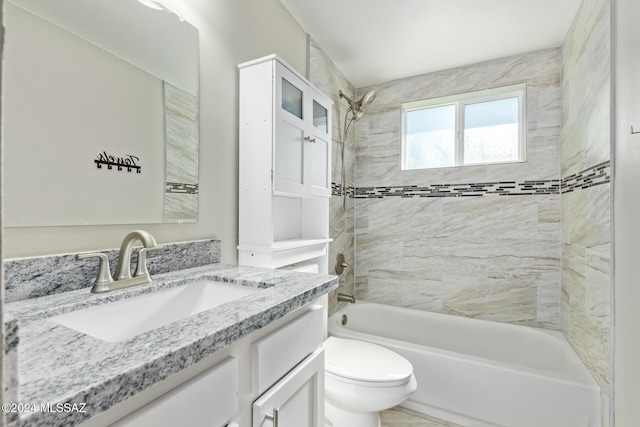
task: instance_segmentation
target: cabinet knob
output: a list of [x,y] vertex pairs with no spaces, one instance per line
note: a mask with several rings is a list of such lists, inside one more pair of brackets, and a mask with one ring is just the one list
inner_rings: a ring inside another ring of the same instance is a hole
[[303,139],[311,143],[315,143],[316,141],[315,137],[313,137],[307,136]]

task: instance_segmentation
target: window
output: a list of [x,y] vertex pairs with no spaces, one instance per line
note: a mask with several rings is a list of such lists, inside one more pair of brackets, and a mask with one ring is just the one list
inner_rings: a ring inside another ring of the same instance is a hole
[[402,167],[404,170],[525,161],[525,116],[524,105],[526,84],[516,85],[427,100],[402,104],[403,116]]

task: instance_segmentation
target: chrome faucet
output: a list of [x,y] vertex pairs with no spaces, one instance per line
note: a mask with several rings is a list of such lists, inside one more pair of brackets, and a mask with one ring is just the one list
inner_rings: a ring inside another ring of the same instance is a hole
[[[94,253],[80,254],[75,257],[81,259],[92,257],[96,257],[100,258],[98,276],[91,290],[94,293],[99,293],[151,282],[151,278],[146,265],[146,261],[147,251],[163,249],[165,248],[157,243],[150,233],[142,230],[136,230],[126,235],[121,246],[119,254],[115,280],[111,276],[108,257],[103,253]],[[133,244],[137,239],[143,244],[143,248],[139,251],[136,270],[132,278],[130,269],[131,255]]]

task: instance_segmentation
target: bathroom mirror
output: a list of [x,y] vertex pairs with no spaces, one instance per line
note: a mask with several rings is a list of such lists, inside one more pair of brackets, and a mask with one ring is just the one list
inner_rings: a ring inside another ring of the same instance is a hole
[[198,197],[198,30],[158,3],[148,0],[8,0],[4,2],[5,40],[3,72],[4,180],[4,223],[6,227],[118,224],[140,224],[197,221]]

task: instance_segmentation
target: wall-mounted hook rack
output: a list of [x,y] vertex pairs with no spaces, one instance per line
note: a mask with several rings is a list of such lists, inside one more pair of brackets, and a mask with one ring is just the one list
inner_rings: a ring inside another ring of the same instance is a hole
[[630,131],[632,135],[635,134],[640,134],[640,131],[634,131],[634,130],[633,126],[630,126]]
[[127,154],[123,157],[116,157],[108,155],[106,151],[102,151],[94,161],[96,164],[98,169],[102,169],[102,165],[106,165],[107,169],[111,170],[115,166],[119,172],[126,168],[128,173],[135,169],[137,173],[141,173],[141,166],[137,165],[138,160],[139,162],[139,157]]

